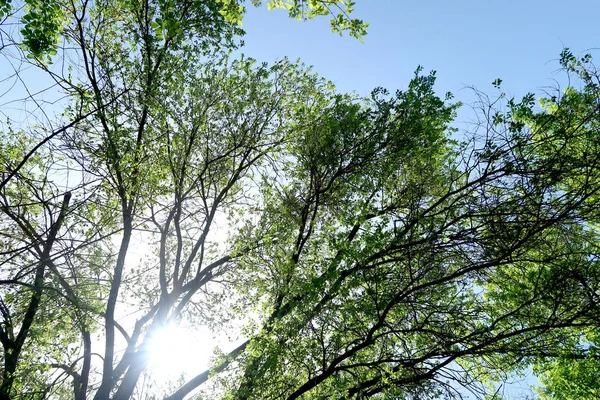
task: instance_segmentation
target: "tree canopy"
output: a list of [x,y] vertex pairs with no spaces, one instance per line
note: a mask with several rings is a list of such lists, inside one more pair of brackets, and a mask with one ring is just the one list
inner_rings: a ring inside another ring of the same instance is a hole
[[[435,92],[435,75],[418,68],[405,89],[392,92],[377,87],[367,99],[340,92],[304,65],[283,60],[268,66],[228,51],[237,45],[240,1],[108,1],[60,3],[60,23],[46,31],[25,19],[24,29],[58,36],[36,41],[26,33],[14,39],[13,53],[51,78],[64,99],[56,116],[30,123],[3,122],[0,134],[0,287],[1,399],[131,399],[135,398],[312,399],[392,399],[459,398],[467,393],[498,399],[496,388],[511,374],[532,366],[546,385],[541,396],[593,398],[597,392],[600,277],[598,226],[600,214],[599,79],[590,57],[577,58],[565,49],[560,62],[574,83],[566,90],[541,99],[538,108],[533,94],[520,99],[479,97],[479,123],[461,134],[452,125],[459,102]],[[146,389],[152,337],[166,326],[182,323],[208,327],[216,334],[237,336],[236,347],[216,353],[208,370],[193,370],[183,381]],[[334,28],[363,35],[364,24],[347,18],[354,3],[343,1],[267,1],[270,6],[287,8],[292,17],[324,15],[341,6]]]
[[[0,0],[0,25],[12,22],[15,17],[20,20],[22,27],[20,32],[23,38],[21,45],[29,52],[32,57],[43,57],[47,55],[55,55],[60,41],[61,31],[68,24],[71,17],[69,9],[73,2],[57,0],[26,0],[22,3],[8,0]],[[351,16],[354,9],[355,2],[347,0],[265,0],[250,0],[251,5],[259,7],[265,3],[269,9],[283,9],[287,11],[289,16],[298,20],[311,19],[320,16],[330,16],[331,30],[340,34],[347,32],[352,36],[360,40],[366,33],[367,23]],[[157,7],[166,12],[157,17],[156,24],[169,27],[170,19],[175,16],[166,10],[173,9],[200,8],[207,7],[213,14],[205,14],[209,18],[219,17],[215,14],[215,10],[225,22],[241,26],[245,10],[245,0],[221,0],[199,1],[154,1],[153,8]],[[129,7],[144,6],[139,2],[131,2]],[[202,29],[208,29],[210,25],[203,26],[197,25]]]

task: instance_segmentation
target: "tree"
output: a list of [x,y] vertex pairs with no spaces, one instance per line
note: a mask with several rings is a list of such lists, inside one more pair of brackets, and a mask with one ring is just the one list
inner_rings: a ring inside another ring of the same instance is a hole
[[[16,15],[22,25],[21,33],[23,37],[22,46],[29,52],[32,57],[42,57],[56,55],[62,27],[69,22],[70,16],[67,10],[70,3],[53,0],[25,0],[25,4],[19,3],[15,5],[9,0],[0,0],[0,25],[8,22]],[[311,19],[320,16],[331,16],[331,23],[332,31],[340,33],[347,32],[352,36],[360,40],[366,34],[367,22],[351,17],[355,2],[346,0],[266,0],[268,9],[286,9],[290,17],[300,20]],[[241,25],[245,11],[245,0],[215,0],[210,2],[211,8],[215,9],[230,23]],[[161,2],[163,6],[179,8],[184,7],[190,7],[193,2],[185,1],[174,1],[170,2]],[[252,5],[261,6],[263,2],[259,0],[251,0]]]
[[573,398],[584,399],[596,399],[600,393],[600,389],[598,385],[598,379],[600,375],[597,350],[595,342],[590,348],[579,348],[579,354],[574,355],[566,354],[560,358],[545,362],[540,362],[540,379],[544,386],[538,390],[541,399],[569,399]]
[[[147,368],[150,337],[163,326],[187,319],[225,330],[230,319],[245,321],[244,343],[215,360],[212,370],[202,372],[165,395],[178,400],[211,383],[208,398],[407,398],[460,397],[459,385],[483,396],[486,382],[501,380],[503,373],[549,359],[581,357],[579,330],[598,329],[598,270],[596,256],[600,154],[595,136],[598,97],[579,95],[580,107],[571,107],[571,95],[552,101],[562,112],[534,111],[531,95],[518,102],[510,99],[504,112],[489,104],[483,115],[489,117],[463,144],[453,140],[451,124],[457,105],[434,94],[435,75],[418,70],[406,90],[391,94],[378,88],[368,100],[337,93],[332,86],[302,66],[283,61],[268,67],[243,57],[232,61],[225,50],[234,46],[237,29],[226,22],[217,2],[82,2],[64,7],[68,22],[59,59],[72,60],[66,70],[34,58],[32,62],[52,77],[71,101],[62,114],[62,128],[52,130],[41,147],[32,139],[34,126],[3,127],[1,159],[5,171],[0,200],[3,266],[0,340],[4,349],[2,397],[126,399],[140,397],[141,377]],[[579,72],[584,82],[595,82],[590,66]],[[144,245],[142,260],[135,248]]]
[[[548,135],[563,138],[576,132],[584,131],[586,135],[572,141],[572,145],[562,149],[563,153],[570,149],[563,157],[574,158],[586,158],[588,152],[595,150],[589,143],[597,142],[598,122],[594,117],[598,109],[597,99],[600,94],[597,72],[589,55],[579,58],[575,57],[568,48],[561,53],[560,63],[567,72],[578,77],[581,87],[577,90],[571,87],[541,103],[546,111],[545,115],[526,116],[524,119],[532,126],[544,126]],[[598,377],[600,366],[598,350],[598,328],[592,328],[573,332],[573,340],[569,350],[555,359],[537,361],[535,367],[545,387],[538,390],[541,399],[568,399],[572,398],[589,399],[597,398],[600,393]],[[587,293],[597,302],[600,294],[593,275],[586,271],[578,276],[579,285],[587,289]],[[590,242],[587,246],[588,262],[596,262],[597,254],[597,242]],[[576,173],[567,180],[566,186],[570,186],[582,177]],[[589,228],[597,229],[597,221],[592,221]]]

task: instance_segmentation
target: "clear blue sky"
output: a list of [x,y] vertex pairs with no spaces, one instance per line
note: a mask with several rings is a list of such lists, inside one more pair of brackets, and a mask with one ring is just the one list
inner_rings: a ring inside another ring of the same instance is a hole
[[247,31],[244,53],[262,61],[271,61],[286,56],[292,59],[299,58],[311,66],[321,75],[333,81],[341,91],[356,91],[360,94],[368,94],[374,87],[383,86],[391,90],[405,88],[417,65],[423,65],[426,71],[434,69],[438,72],[438,93],[453,92],[460,101],[470,99],[466,86],[474,86],[483,91],[493,93],[491,82],[498,77],[504,80],[503,89],[514,95],[520,96],[529,91],[538,92],[554,84],[553,79],[563,80],[564,75],[557,73],[558,65],[557,59],[563,47],[570,47],[576,55],[600,46],[600,0],[573,0],[569,1],[547,0],[429,0],[356,0],[354,15],[371,23],[363,44],[348,36],[341,37],[331,32],[327,17],[301,22],[290,19],[283,10],[267,11],[266,7],[256,8],[249,5],[243,28]]

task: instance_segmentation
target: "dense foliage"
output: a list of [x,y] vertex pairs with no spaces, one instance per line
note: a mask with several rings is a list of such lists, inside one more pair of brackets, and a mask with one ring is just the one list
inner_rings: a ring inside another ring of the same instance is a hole
[[[435,94],[435,74],[418,70],[406,89],[392,93],[377,88],[367,100],[340,93],[304,66],[283,60],[270,66],[228,53],[238,41],[236,1],[168,1],[104,1],[61,4],[61,37],[65,45],[41,56],[23,35],[24,54],[15,46],[14,53],[52,78],[67,104],[58,116],[30,124],[6,122],[1,129],[0,246],[0,340],[3,349],[0,399],[53,398],[97,399],[164,398],[284,399],[361,398],[411,399],[494,394],[495,385],[514,372],[532,366],[547,386],[541,396],[593,396],[597,391],[600,274],[597,225],[600,215],[599,81],[590,57],[578,59],[565,50],[560,62],[576,84],[541,101],[542,108],[536,108],[533,94],[520,100],[481,98],[481,123],[460,136],[451,126],[458,104]],[[212,368],[174,386],[166,385],[149,394],[144,389],[152,335],[163,327],[183,322],[209,327],[222,336],[243,324],[237,348],[214,357]],[[272,2],[273,6],[288,7],[292,16],[327,14],[336,3],[351,10],[352,2]],[[340,22],[339,29],[365,29]]]

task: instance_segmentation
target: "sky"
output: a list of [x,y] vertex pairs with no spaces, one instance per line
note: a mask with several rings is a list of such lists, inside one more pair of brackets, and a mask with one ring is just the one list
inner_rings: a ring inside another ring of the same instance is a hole
[[[566,75],[559,71],[558,57],[563,47],[569,47],[577,56],[589,52],[600,56],[595,47],[600,47],[600,23],[596,20],[600,14],[600,0],[543,0],[356,0],[354,16],[371,23],[363,43],[347,35],[341,36],[331,31],[327,17],[301,22],[289,18],[285,10],[267,11],[266,6],[254,7],[247,0],[247,13],[243,21],[245,47],[241,51],[261,61],[271,62],[286,57],[312,65],[317,73],[334,82],[340,91],[368,95],[375,87],[382,86],[392,91],[406,88],[417,66],[422,65],[425,72],[437,70],[437,92],[442,95],[449,91],[455,94],[456,99],[468,104],[475,100],[474,93],[467,87],[474,87],[489,94],[497,93],[491,84],[497,77],[503,80],[503,92],[519,97],[529,92],[539,93],[556,85],[555,79],[564,84]],[[13,108],[22,109],[22,104],[6,104],[11,96],[2,96],[0,115]],[[3,76],[11,70],[4,62],[0,67]],[[459,112],[459,118],[468,118],[468,107]]]
[[327,16],[301,23],[289,18],[284,10],[267,11],[266,7],[257,8],[249,6],[242,26],[246,32],[244,53],[261,61],[271,62],[286,56],[293,60],[299,58],[324,77],[334,82],[340,91],[355,91],[361,95],[367,95],[374,88],[380,86],[393,90],[406,88],[417,66],[422,65],[425,72],[437,70],[437,93],[453,92],[458,100],[471,102],[474,94],[466,88],[473,86],[487,93],[495,93],[491,83],[497,78],[503,79],[503,90],[510,94],[519,97],[529,92],[539,93],[556,85],[555,79],[564,84],[565,74],[559,71],[558,57],[563,47],[569,47],[577,56],[588,52],[600,54],[594,47],[600,47],[600,0],[571,0],[567,2],[555,0],[430,0],[426,1],[384,0],[356,0],[354,16],[371,23],[363,44],[347,35],[343,37],[331,32]]

